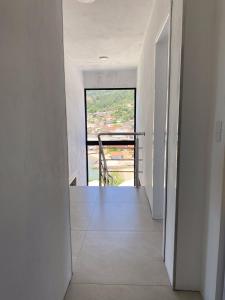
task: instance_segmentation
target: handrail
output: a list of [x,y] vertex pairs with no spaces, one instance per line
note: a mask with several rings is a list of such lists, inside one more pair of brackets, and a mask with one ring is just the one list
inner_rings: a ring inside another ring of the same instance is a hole
[[109,133],[111,132],[106,132],[102,133],[99,133],[98,136],[98,141],[100,137],[101,139],[101,136],[124,136],[122,135],[127,136],[145,136],[145,132],[133,132],[135,133],[127,132],[117,132],[117,133],[115,132],[111,133],[113,132]]
[[140,162],[139,155],[139,149],[140,151],[139,142],[139,136],[145,136],[145,132],[105,132],[103,133],[99,133],[98,135],[99,149],[99,186],[102,186],[102,182],[104,185],[113,185],[113,178],[110,174],[107,164],[108,159],[105,158],[104,150],[103,145],[101,138],[103,136],[134,136],[135,140],[135,154],[134,163],[135,167],[134,171],[135,185],[137,188],[140,184],[139,177],[139,166],[139,160]]

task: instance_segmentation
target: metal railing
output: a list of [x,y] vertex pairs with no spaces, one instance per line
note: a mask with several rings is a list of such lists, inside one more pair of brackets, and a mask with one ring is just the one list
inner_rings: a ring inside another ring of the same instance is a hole
[[[116,160],[112,159],[106,159],[106,157],[104,151],[103,141],[102,141],[101,137],[106,136],[133,136],[134,138],[134,159],[130,160],[131,159],[116,159],[117,160],[122,161],[134,161],[134,171],[119,171],[122,172],[134,172],[134,186],[139,187],[140,185],[139,175],[141,172],[139,168],[139,161],[143,161],[139,156],[139,150],[142,149],[139,145],[139,137],[141,136],[145,136],[145,132],[137,132],[133,133],[127,132],[119,132],[115,133],[106,132],[102,133],[98,133],[99,150],[99,186],[105,185],[104,186],[115,184],[114,183],[114,179],[110,172],[114,172],[109,170],[107,163],[108,161]],[[120,144],[118,140],[118,145]]]

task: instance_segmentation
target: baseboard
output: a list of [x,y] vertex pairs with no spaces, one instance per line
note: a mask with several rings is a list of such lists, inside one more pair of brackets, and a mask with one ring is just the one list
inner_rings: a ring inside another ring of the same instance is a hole
[[72,281],[73,274],[72,272],[71,277],[67,286],[65,294],[62,300],[65,300],[65,298],[68,292],[69,287]]

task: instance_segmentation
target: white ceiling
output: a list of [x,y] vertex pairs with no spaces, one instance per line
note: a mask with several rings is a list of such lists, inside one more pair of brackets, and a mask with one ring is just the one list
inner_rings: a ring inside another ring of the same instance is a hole
[[[84,4],[80,3],[76,0],[64,0],[64,33],[65,53],[73,59],[77,65],[84,69],[112,68],[131,67],[136,67],[138,63],[143,43],[144,37],[151,11],[153,0],[97,0],[91,4]],[[103,62],[99,60],[99,56],[108,56],[109,60]]]

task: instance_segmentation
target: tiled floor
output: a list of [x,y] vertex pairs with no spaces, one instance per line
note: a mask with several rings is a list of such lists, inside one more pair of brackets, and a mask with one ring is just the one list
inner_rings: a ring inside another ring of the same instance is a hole
[[71,216],[73,259],[73,268],[74,274],[66,296],[65,300],[181,300],[200,300],[198,293],[173,293],[170,287],[167,274],[162,259],[162,224],[152,220],[149,206],[143,189],[139,189],[122,187],[119,188],[75,187],[71,189]]

